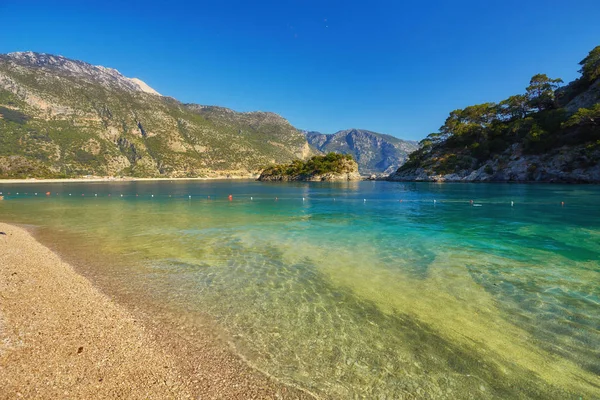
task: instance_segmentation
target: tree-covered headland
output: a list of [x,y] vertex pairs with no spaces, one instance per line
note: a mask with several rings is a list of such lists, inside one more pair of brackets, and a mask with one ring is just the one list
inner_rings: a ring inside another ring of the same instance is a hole
[[419,168],[428,169],[431,174],[450,174],[461,170],[478,169],[491,159],[503,157],[516,143],[524,154],[542,154],[563,146],[585,145],[586,151],[594,151],[600,148],[600,46],[596,46],[579,64],[581,76],[566,86],[562,86],[562,79],[549,77],[545,74],[537,74],[532,77],[524,93],[514,95],[497,103],[486,103],[474,105],[452,111],[439,131],[430,134],[420,142],[421,148],[410,155],[408,162],[399,169],[398,173]]

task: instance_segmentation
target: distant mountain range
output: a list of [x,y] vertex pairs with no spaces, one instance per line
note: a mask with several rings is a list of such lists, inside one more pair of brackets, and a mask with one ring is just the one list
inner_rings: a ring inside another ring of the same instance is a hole
[[303,131],[309,144],[319,151],[324,153],[333,152],[351,154],[358,163],[359,171],[363,174],[389,174],[394,172],[407,160],[410,153],[418,149],[418,142],[399,139],[393,136],[360,129],[348,129],[332,134],[324,134],[312,131]]
[[406,153],[416,149],[416,144],[385,135],[359,130],[344,131],[331,135],[301,132],[279,115],[268,112],[238,112],[221,107],[182,103],[170,97],[163,96],[139,79],[125,77],[115,69],[97,66],[55,55],[30,52],[19,52],[0,55],[0,178],[100,176],[189,177],[257,174],[269,165],[287,163],[297,159],[304,160],[316,154],[332,151],[352,154],[358,162],[362,173],[391,172],[406,159]]

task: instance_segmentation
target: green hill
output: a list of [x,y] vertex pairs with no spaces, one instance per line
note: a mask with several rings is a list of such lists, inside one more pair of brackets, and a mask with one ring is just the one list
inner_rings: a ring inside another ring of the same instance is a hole
[[268,112],[239,113],[225,108],[181,103],[173,98],[161,96],[142,81],[125,77],[116,70],[52,55],[27,52],[0,55],[0,178],[100,176],[187,177],[258,173],[260,167],[270,163],[281,163],[308,157],[311,151],[305,137],[282,117]]

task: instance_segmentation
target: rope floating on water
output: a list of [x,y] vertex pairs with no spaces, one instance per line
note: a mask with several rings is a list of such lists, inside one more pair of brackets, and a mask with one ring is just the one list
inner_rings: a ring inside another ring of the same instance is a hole
[[[515,201],[496,201],[492,200],[475,203],[474,199],[449,199],[441,200],[428,198],[414,199],[393,198],[383,199],[371,199],[363,198],[362,203],[372,202],[376,204],[389,202],[423,204],[432,204],[436,206],[439,204],[468,204],[474,207],[481,207],[484,205],[506,205],[515,206]],[[336,197],[284,197],[277,196],[273,197],[259,197],[243,195],[237,196],[234,200],[232,194],[224,196],[212,196],[218,201],[225,198],[229,201],[259,201],[263,200],[288,201],[300,201],[305,202],[309,200],[312,202],[325,201],[331,201],[335,202],[339,200],[343,203],[358,202],[362,199],[350,197],[339,199]],[[140,196],[139,192],[135,194],[128,194],[120,193],[119,198],[139,197],[144,198],[185,198],[186,195],[176,194],[144,194]],[[566,201],[555,202],[530,202],[522,201],[520,205],[558,205],[565,207]],[[15,192],[13,195],[9,192],[4,194],[4,199],[31,195],[28,193]],[[187,199],[192,199],[192,197],[201,197],[206,196],[205,199],[212,200],[211,195],[193,194],[187,194]],[[112,197],[111,193],[104,194],[98,193],[92,193],[94,198],[108,197]],[[43,193],[50,198],[52,193],[50,191]],[[30,194],[39,197],[38,191]],[[85,197],[87,193],[81,193],[81,197]],[[62,196],[57,191],[56,196]],[[72,196],[72,192],[67,195]]]

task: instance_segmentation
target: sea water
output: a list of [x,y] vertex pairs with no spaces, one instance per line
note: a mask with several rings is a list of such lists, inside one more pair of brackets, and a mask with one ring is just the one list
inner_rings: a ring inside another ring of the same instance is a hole
[[82,259],[94,259],[94,274],[161,303],[182,314],[201,313],[216,321],[230,336],[240,354],[254,366],[287,383],[298,385],[320,396],[335,398],[416,398],[481,399],[494,398],[585,399],[600,398],[600,187],[567,185],[401,183],[383,182],[314,183],[265,183],[245,181],[152,181],[148,182],[0,184],[5,200],[0,203],[0,221],[34,225],[46,244],[59,244]]

